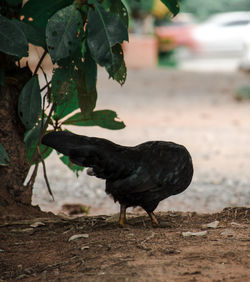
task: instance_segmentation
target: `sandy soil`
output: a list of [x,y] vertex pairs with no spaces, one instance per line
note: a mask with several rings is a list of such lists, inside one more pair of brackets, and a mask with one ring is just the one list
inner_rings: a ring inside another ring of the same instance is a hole
[[[121,119],[126,123],[127,127],[119,131],[112,131],[96,127],[75,127],[69,128],[74,132],[87,135],[103,137],[124,145],[133,145],[150,140],[169,140],[185,145],[192,154],[195,172],[192,184],[184,193],[170,198],[162,202],[158,207],[159,211],[175,210],[180,211],[215,212],[229,206],[250,206],[250,176],[249,172],[250,142],[249,101],[238,102],[233,98],[238,88],[249,83],[249,77],[239,72],[221,73],[191,72],[161,69],[153,70],[129,70],[127,82],[122,88],[114,81],[108,80],[106,72],[100,71],[98,87],[99,97],[97,109],[104,109],[108,108],[116,111]],[[78,179],[58,160],[58,156],[55,154],[47,160],[48,173],[55,199],[54,203],[49,196],[41,170],[34,188],[33,203],[40,205],[43,210],[60,212],[63,204],[68,203],[79,203],[91,207],[90,214],[111,214],[119,211],[119,207],[104,192],[105,182],[89,176],[83,172]]]
[[[65,218],[53,217],[11,221],[7,218],[0,226],[0,281],[154,281],[227,281],[244,282],[250,280],[249,264],[250,260],[250,221],[250,209],[242,208],[228,208],[219,213],[209,215],[205,214],[170,212],[157,215],[161,223],[165,223],[165,228],[152,228],[149,219],[143,216],[130,215],[126,229],[121,229],[113,222],[113,218],[108,216],[84,217],[69,220]],[[218,225],[214,228],[208,228],[207,224],[216,221]],[[195,232],[196,235],[186,237],[186,232]]]

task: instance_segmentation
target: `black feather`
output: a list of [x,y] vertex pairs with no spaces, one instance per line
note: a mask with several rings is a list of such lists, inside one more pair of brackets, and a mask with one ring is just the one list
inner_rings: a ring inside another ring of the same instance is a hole
[[53,132],[44,136],[42,140],[43,144],[49,146],[70,157],[71,161],[81,166],[91,167],[95,175],[100,178],[106,179],[106,193],[111,194],[116,202],[118,200],[121,205],[132,206],[140,206],[148,212],[152,212],[157,206],[160,201],[172,195],[178,194],[185,190],[189,185],[192,179],[193,173],[193,167],[190,154],[184,146],[176,144],[172,142],[158,141],[152,141],[146,142],[134,147],[129,147],[118,145],[106,139],[82,136],[67,132]]

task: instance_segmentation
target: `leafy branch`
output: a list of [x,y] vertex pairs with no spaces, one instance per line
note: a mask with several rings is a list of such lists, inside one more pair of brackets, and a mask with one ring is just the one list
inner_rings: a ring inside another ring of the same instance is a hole
[[[117,118],[117,113],[111,110],[95,110],[98,95],[97,86],[97,65],[104,67],[111,78],[115,80],[121,85],[125,83],[127,72],[123,54],[122,43],[128,40],[128,12],[122,0],[107,0],[103,1],[91,0],[45,0],[41,1],[29,0],[22,8],[22,0],[1,0],[0,13],[0,51],[12,56],[15,61],[19,61],[23,57],[28,55],[28,44],[42,47],[44,51],[36,66],[32,77],[24,86],[19,96],[18,107],[18,114],[26,130],[24,141],[27,149],[27,156],[30,166],[35,165],[27,186],[33,186],[40,161],[43,167],[44,176],[49,192],[53,197],[49,184],[44,160],[51,154],[52,149],[41,144],[41,138],[49,130],[64,130],[66,125],[89,126],[98,126],[109,129],[116,130],[124,128],[124,123]],[[49,70],[52,74],[52,79],[48,81],[46,72],[42,67],[44,60],[48,54],[53,62],[53,69]],[[179,9],[177,0],[162,0],[168,7],[175,16]],[[59,158],[64,163],[77,174],[84,168],[71,164],[66,155]],[[0,143],[0,165],[8,165],[8,156]],[[41,70],[46,82],[41,88],[38,76],[39,70]],[[0,85],[4,84],[4,78],[5,68],[0,70]],[[12,10],[13,17],[6,17],[6,9]]]

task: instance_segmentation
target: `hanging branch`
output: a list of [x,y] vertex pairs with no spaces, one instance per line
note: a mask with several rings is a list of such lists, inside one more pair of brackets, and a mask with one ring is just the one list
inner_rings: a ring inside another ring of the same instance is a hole
[[33,74],[34,75],[36,75],[42,63],[42,62],[47,54],[48,53],[47,50],[44,50],[44,52],[41,57],[37,65]]
[[[46,122],[45,121],[43,128],[41,125],[41,130],[38,143],[38,147],[36,148],[40,147],[41,143],[42,136],[43,136],[48,126],[49,122],[51,116],[53,111],[54,111],[55,106],[54,102],[52,105],[47,119]],[[31,164],[35,161],[38,151],[39,150],[35,150],[35,151],[32,157],[30,162]]]
[[40,89],[41,92],[47,88],[48,86],[49,88],[52,81],[51,79],[48,83],[47,81],[47,84]]
[[39,165],[39,163],[38,161],[35,165],[35,167],[29,180],[26,186],[29,187],[33,187],[37,174],[38,169]]
[[54,202],[54,200],[55,200],[49,183],[46,170],[46,166],[43,158],[40,151],[39,147],[37,147],[37,149],[40,159],[42,163],[43,169],[43,173],[45,181],[45,182],[47,186],[48,191],[51,196]]

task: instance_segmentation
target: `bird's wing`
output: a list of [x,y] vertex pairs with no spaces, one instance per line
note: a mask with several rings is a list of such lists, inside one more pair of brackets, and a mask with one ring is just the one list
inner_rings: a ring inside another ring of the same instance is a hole
[[123,191],[121,192],[126,193],[127,192],[131,194],[134,193],[139,193],[147,191],[151,189],[157,189],[158,184],[157,183],[154,178],[147,172],[149,171],[142,170],[144,171],[140,172],[140,168],[137,168],[126,177],[125,177],[121,179],[117,179],[116,181],[112,182],[112,188],[116,190]]
[[141,165],[140,165],[129,174],[126,178],[120,179],[112,183],[112,190],[119,190],[123,193],[128,193],[132,194],[148,192],[149,190],[152,194],[156,195],[160,192],[165,191],[167,196],[177,192],[176,191],[182,186],[183,176],[187,173],[189,173],[189,159],[184,156],[180,155],[177,157],[170,154],[166,158],[170,160],[162,163],[158,158],[154,158],[149,160],[148,158],[144,159],[143,155],[140,161]]
[[89,167],[92,167],[95,175],[100,178],[109,179],[114,179],[126,176],[130,173],[131,168],[128,164],[128,160],[125,156],[127,151],[127,147],[123,147],[105,139],[99,138],[93,138],[85,136],[78,135],[68,132],[62,131],[64,132],[53,132],[48,134],[43,137],[42,142],[43,144],[51,147],[64,154],[68,156],[72,162],[78,165]]

